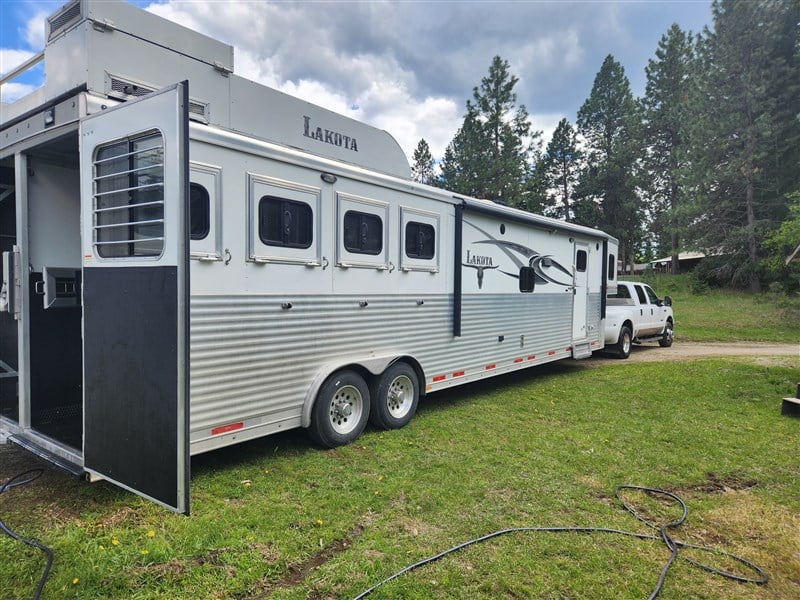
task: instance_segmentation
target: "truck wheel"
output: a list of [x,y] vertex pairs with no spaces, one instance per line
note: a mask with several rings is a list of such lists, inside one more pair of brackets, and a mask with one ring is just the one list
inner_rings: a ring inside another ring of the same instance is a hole
[[662,337],[659,341],[659,345],[662,347],[669,347],[673,344],[674,334],[674,326],[672,321],[668,320],[665,327]]
[[309,433],[313,440],[321,446],[332,448],[350,443],[360,436],[368,421],[370,409],[370,396],[367,384],[357,372],[344,370],[331,375],[321,387],[313,409]]
[[377,427],[385,429],[397,429],[406,425],[412,418],[417,408],[419,396],[419,389],[418,378],[413,368],[405,362],[397,362],[391,366],[375,380],[372,389],[372,404],[370,414],[370,422]]
[[630,355],[632,344],[632,332],[629,326],[625,325],[621,328],[617,344],[615,345],[616,357],[620,359],[627,359]]

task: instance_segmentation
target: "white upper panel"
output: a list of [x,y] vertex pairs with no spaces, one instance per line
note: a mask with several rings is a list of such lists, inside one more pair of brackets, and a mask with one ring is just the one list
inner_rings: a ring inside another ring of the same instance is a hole
[[199,120],[247,135],[405,179],[410,179],[410,169],[404,153],[391,135],[384,131],[232,74],[233,70],[233,47],[121,1],[111,0],[74,0],[48,18],[48,39],[45,51],[45,83],[42,90],[11,105],[3,105],[3,122],[10,123],[39,106],[83,87],[91,93],[120,100],[131,99],[187,79],[191,100],[190,113]]

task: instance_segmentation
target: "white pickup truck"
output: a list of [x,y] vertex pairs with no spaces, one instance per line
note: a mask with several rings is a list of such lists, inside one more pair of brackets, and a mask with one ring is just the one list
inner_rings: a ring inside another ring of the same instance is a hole
[[620,358],[626,358],[630,355],[632,344],[656,340],[662,348],[672,346],[674,331],[674,321],[671,297],[666,295],[662,300],[655,293],[649,285],[636,282],[619,281],[616,293],[607,297],[605,328],[605,349]]

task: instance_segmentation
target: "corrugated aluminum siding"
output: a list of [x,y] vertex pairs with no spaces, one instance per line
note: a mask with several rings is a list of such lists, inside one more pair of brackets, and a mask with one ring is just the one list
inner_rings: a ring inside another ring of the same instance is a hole
[[[487,363],[510,364],[519,356],[544,355],[556,349],[562,357],[570,344],[572,294],[496,294],[464,295],[461,338],[452,338],[452,295],[402,297],[395,295],[349,296],[300,296],[291,298],[292,309],[285,309],[280,305],[287,300],[271,295],[195,295],[191,301],[190,383],[192,439],[206,435],[214,426],[249,419],[285,419],[287,412],[299,417],[305,395],[322,364],[350,357],[354,359],[391,353],[412,355],[420,362],[428,383],[439,373],[484,373]],[[600,294],[591,294],[589,301],[590,324],[599,324]],[[369,306],[361,308],[358,302],[367,299]],[[594,327],[595,340],[600,328]]]

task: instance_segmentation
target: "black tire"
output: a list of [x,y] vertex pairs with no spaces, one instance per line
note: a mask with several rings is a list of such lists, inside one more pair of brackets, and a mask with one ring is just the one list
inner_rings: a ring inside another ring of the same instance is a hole
[[414,415],[418,405],[419,395],[419,386],[417,374],[411,366],[404,362],[397,362],[392,365],[382,374],[374,379],[371,389],[371,402],[370,421],[374,426],[384,429],[397,429],[406,425]]
[[617,344],[615,346],[616,357],[620,359],[626,359],[630,356],[632,345],[632,332],[630,327],[626,325],[623,325],[620,332]]
[[663,333],[662,337],[659,341],[659,345],[666,348],[672,346],[674,338],[674,326],[672,320],[668,320]]
[[358,438],[364,430],[369,419],[370,407],[370,396],[369,389],[364,379],[356,371],[344,370],[333,374],[324,382],[319,391],[312,412],[309,434],[316,443],[324,447],[332,448],[348,444]]

